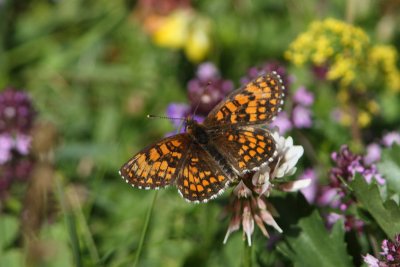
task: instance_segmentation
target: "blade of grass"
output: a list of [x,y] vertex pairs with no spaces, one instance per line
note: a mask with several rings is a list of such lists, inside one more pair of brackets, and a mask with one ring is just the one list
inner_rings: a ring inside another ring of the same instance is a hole
[[66,224],[69,236],[70,236],[71,244],[75,266],[79,267],[83,266],[79,247],[79,240],[78,236],[75,222],[73,214],[69,212],[66,206],[65,197],[63,191],[62,181],[61,175],[57,174],[55,177],[58,193],[59,200],[64,217],[65,224]]
[[132,266],[134,267],[138,266],[138,264],[143,247],[146,235],[149,225],[150,220],[155,204],[158,193],[158,191],[155,191],[151,204],[146,214],[144,226],[142,231],[140,239],[138,248],[136,254],[135,260]]
[[74,213],[81,227],[81,230],[84,240],[89,251],[90,256],[92,260],[96,265],[97,266],[101,266],[99,254],[92,235],[87,222],[81,206],[76,193],[72,194],[72,195],[74,199],[73,200],[78,208],[74,209]]

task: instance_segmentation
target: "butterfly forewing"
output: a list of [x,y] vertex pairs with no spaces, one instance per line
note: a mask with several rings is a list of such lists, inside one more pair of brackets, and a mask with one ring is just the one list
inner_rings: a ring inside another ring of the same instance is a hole
[[245,86],[233,92],[223,101],[212,110],[205,120],[204,125],[208,127],[215,127],[239,125],[255,125],[270,122],[277,114],[280,110],[283,104],[284,92],[285,88],[279,75],[274,72],[269,74],[261,76],[251,82]]
[[257,127],[247,126],[249,127],[243,127],[233,128],[228,131],[219,131],[210,133],[210,138],[213,143],[218,144],[217,148],[219,151],[240,174],[250,171],[256,170],[263,164],[273,160],[275,153],[275,142],[268,130]]
[[187,153],[187,158],[181,167],[176,184],[181,195],[187,200],[193,202],[205,202],[215,197],[222,192],[229,183],[229,179],[214,159],[197,143],[192,143]]
[[120,173],[127,183],[139,188],[153,189],[167,186],[173,183],[177,175],[184,160],[185,152],[189,146],[191,140],[189,134],[180,134],[166,138],[151,146],[146,148],[137,154],[121,167]]

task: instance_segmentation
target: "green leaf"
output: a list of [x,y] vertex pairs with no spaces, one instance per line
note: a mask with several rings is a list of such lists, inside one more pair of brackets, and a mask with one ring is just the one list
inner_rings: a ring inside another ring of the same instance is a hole
[[395,234],[400,232],[400,209],[398,205],[394,201],[390,199],[384,202],[381,197],[378,186],[374,183],[369,185],[364,178],[357,174],[354,180],[350,184],[354,191],[357,198],[361,204],[372,216],[387,235],[387,236],[391,238],[395,236]]
[[16,267],[23,266],[24,266],[24,257],[23,253],[19,250],[10,250],[1,255],[0,260],[0,266]]
[[327,267],[348,266],[353,266],[352,261],[346,250],[346,245],[344,239],[344,230],[343,223],[340,221],[335,224],[330,235],[317,211],[316,210],[309,216],[301,219],[298,224],[299,232],[294,234],[290,233],[285,239],[285,242],[278,245],[278,250],[292,260],[295,266],[302,267],[316,267],[323,266]]
[[400,194],[400,146],[394,145],[393,147],[388,149],[384,149],[382,153],[382,160],[378,165],[378,169],[380,173],[384,176],[387,182],[388,189]]
[[18,232],[18,221],[19,220],[14,217],[6,215],[1,215],[0,224],[0,251],[3,250],[15,239]]

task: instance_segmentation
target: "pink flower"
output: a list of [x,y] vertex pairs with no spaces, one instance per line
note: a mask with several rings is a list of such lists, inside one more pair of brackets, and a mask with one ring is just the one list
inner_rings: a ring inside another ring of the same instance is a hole
[[14,142],[12,137],[10,135],[6,134],[1,134],[0,137],[0,164],[2,164],[10,160],[11,158],[11,150],[13,147]]
[[309,108],[299,105],[295,107],[292,112],[292,117],[293,123],[296,128],[310,128],[312,125],[311,111]]
[[279,133],[282,135],[289,131],[293,128],[293,126],[286,112],[284,110],[277,115],[275,119],[270,125],[272,127],[276,127],[279,129]]
[[394,144],[400,145],[400,133],[396,132],[390,132],[383,136],[382,142],[386,147],[390,147]]
[[309,91],[303,86],[302,86],[298,88],[293,97],[293,100],[294,102],[303,106],[307,106],[307,107],[313,104],[314,102],[314,97],[313,93]]
[[318,182],[316,174],[314,170],[315,169],[308,168],[310,169],[307,169],[300,175],[299,180],[305,179],[309,179],[310,181],[310,186],[301,189],[301,191],[304,196],[310,204],[314,203],[316,199],[318,188]]

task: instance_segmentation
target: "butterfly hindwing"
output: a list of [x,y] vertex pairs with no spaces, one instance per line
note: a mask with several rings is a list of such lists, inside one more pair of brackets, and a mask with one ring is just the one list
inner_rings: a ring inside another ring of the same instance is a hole
[[255,125],[270,122],[277,114],[280,110],[283,104],[284,92],[285,89],[282,83],[280,76],[274,72],[260,76],[243,87],[233,92],[224,100],[213,109],[204,121],[204,125],[208,127],[219,127],[237,125]]
[[241,174],[252,170],[256,170],[263,164],[273,160],[275,155],[276,148],[275,147],[275,142],[268,130],[259,127],[248,126],[244,127],[233,128],[225,131],[217,131],[210,133],[211,143],[218,144],[217,148],[220,152],[237,171]]
[[120,173],[127,183],[139,188],[154,189],[167,186],[173,183],[185,156],[184,152],[186,151],[190,144],[191,139],[188,134],[179,134],[177,135],[160,140],[159,142],[144,149],[131,158],[131,159],[120,168]]
[[223,191],[229,183],[229,179],[222,169],[212,157],[197,143],[192,143],[187,153],[187,157],[180,170],[176,183],[180,194],[187,200],[191,202],[205,202],[215,197]]

